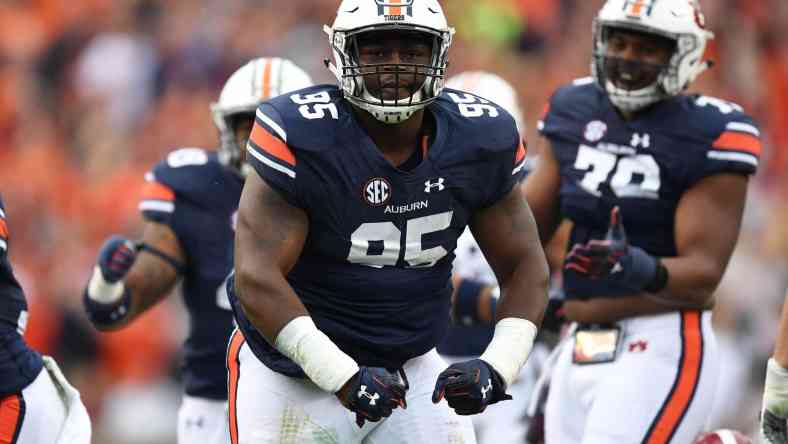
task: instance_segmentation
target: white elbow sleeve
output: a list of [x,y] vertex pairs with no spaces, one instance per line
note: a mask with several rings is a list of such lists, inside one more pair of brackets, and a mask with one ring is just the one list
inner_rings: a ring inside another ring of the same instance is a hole
[[534,323],[526,319],[509,317],[498,321],[495,327],[494,337],[480,358],[492,366],[502,377],[507,387],[513,382],[526,362],[531,351],[538,330]]
[[291,320],[278,334],[275,341],[275,346],[279,351],[299,365],[310,379],[319,387],[328,392],[335,393],[360,369],[355,361],[341,350],[324,333],[319,330],[309,316],[300,316]]

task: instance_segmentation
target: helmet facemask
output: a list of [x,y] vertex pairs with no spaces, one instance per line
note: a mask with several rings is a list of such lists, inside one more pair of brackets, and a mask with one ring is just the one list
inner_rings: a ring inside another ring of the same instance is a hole
[[237,125],[243,120],[248,120],[254,123],[255,113],[255,109],[228,113],[214,112],[214,122],[219,129],[220,145],[218,152],[218,160],[224,165],[226,165],[245,178],[252,169],[245,160],[245,152],[246,140],[241,143],[237,140],[236,131]]
[[[669,93],[665,88],[666,82],[670,79],[676,79],[678,75],[675,60],[678,55],[676,49],[676,41],[669,37],[638,29],[626,27],[612,26],[595,23],[594,48],[592,67],[592,71],[597,82],[607,93],[612,103],[620,110],[626,112],[634,112],[647,107],[671,95],[677,94],[679,91]],[[635,60],[628,60],[609,54],[609,41],[611,34],[617,31],[627,33],[636,33],[660,40],[659,45],[668,47],[671,55],[666,64],[658,64]]]
[[[332,46],[337,64],[334,68],[346,98],[356,106],[367,111],[380,121],[385,123],[394,124],[402,122],[437,98],[443,87],[446,70],[448,63],[447,56],[448,48],[451,42],[451,33],[418,26],[417,25],[378,25],[347,31],[336,31],[332,32]],[[363,63],[362,46],[374,41],[378,37],[397,32],[396,36],[411,43],[418,42],[429,47],[430,52],[428,60],[423,63],[399,60],[395,63]]]

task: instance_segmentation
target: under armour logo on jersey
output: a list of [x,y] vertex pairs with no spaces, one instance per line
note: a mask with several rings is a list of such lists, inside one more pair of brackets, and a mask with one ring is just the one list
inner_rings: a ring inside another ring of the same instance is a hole
[[443,191],[445,187],[444,183],[445,179],[441,177],[434,181],[430,180],[425,181],[425,188],[424,193],[430,193],[434,190],[438,192]]
[[380,178],[373,178],[366,182],[363,189],[364,200],[372,206],[379,206],[385,204],[389,199],[391,195],[391,185],[386,179]]
[[368,399],[369,401],[369,405],[376,405],[376,401],[381,397],[378,393],[370,394],[370,393],[366,391],[367,387],[366,385],[361,385],[356,397],[360,398],[364,397]]
[[488,383],[487,386],[485,386],[481,387],[482,397],[482,399],[486,399],[488,395],[487,395],[492,389],[493,388],[491,379],[488,379]]
[[612,268],[610,273],[613,274],[623,271],[623,267],[621,266],[620,262],[616,262]]
[[638,133],[634,133],[631,140],[630,145],[636,148],[640,146],[644,148],[650,148],[650,135],[645,133],[642,134]]

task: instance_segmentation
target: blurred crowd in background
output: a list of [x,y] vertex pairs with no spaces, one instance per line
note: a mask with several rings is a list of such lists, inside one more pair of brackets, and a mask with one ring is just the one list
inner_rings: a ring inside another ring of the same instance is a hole
[[[334,83],[322,60],[330,54],[322,25],[332,21],[339,0],[6,0],[0,3],[0,191],[6,204],[11,235],[11,259],[27,293],[32,312],[27,338],[36,349],[54,356],[81,392],[94,420],[95,443],[174,443],[175,419],[180,393],[178,382],[178,348],[188,326],[179,300],[175,296],[122,332],[101,335],[91,328],[81,309],[81,295],[102,239],[113,233],[139,234],[138,194],[146,171],[168,152],[179,147],[214,147],[219,142],[208,112],[227,76],[251,57],[286,56],[307,70],[318,83]],[[716,38],[707,55],[717,62],[691,89],[739,103],[760,122],[766,151],[757,177],[753,180],[740,243],[720,290],[714,320],[724,353],[715,426],[733,427],[752,433],[757,419],[766,358],[770,354],[788,275],[788,173],[788,1],[700,0]],[[443,0],[448,17],[458,32],[450,54],[450,75],[469,69],[491,70],[510,81],[519,91],[532,151],[541,144],[534,126],[550,93],[561,84],[590,73],[591,21],[603,0]]]

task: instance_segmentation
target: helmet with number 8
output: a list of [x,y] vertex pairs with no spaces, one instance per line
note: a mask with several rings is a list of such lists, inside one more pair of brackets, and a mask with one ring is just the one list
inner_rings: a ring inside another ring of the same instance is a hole
[[[333,54],[334,63],[325,62],[336,77],[345,97],[354,105],[368,112],[380,121],[387,123],[398,123],[408,119],[416,111],[423,108],[437,97],[442,90],[448,60],[447,55],[455,29],[449,27],[442,9],[437,0],[342,0],[333,25],[325,28]],[[406,64],[408,63],[368,65],[360,63],[357,47],[357,38],[361,33],[388,30],[425,33],[431,37],[432,45],[431,61],[429,65]],[[426,80],[406,98],[387,100],[373,96],[365,85],[365,76],[379,75],[386,69],[402,73],[423,75]]]
[[237,142],[234,130],[236,119],[240,117],[254,118],[257,107],[264,101],[288,92],[312,86],[311,77],[302,69],[287,59],[275,57],[271,58],[257,58],[250,61],[234,72],[225,83],[218,101],[210,105],[213,121],[219,132],[220,139],[219,158],[220,162],[236,170],[245,176],[249,167],[245,166],[243,151],[246,148]]
[[[594,21],[592,73],[598,85],[606,91],[612,103],[618,108],[624,111],[637,111],[667,97],[679,94],[701,73],[711,66],[711,62],[702,60],[707,41],[713,38],[713,33],[705,29],[705,19],[696,0],[607,0]],[[622,29],[659,36],[675,42],[674,50],[667,65],[663,67],[655,82],[645,87],[635,90],[626,90],[615,85],[607,76],[605,69],[608,37],[612,29]]]

